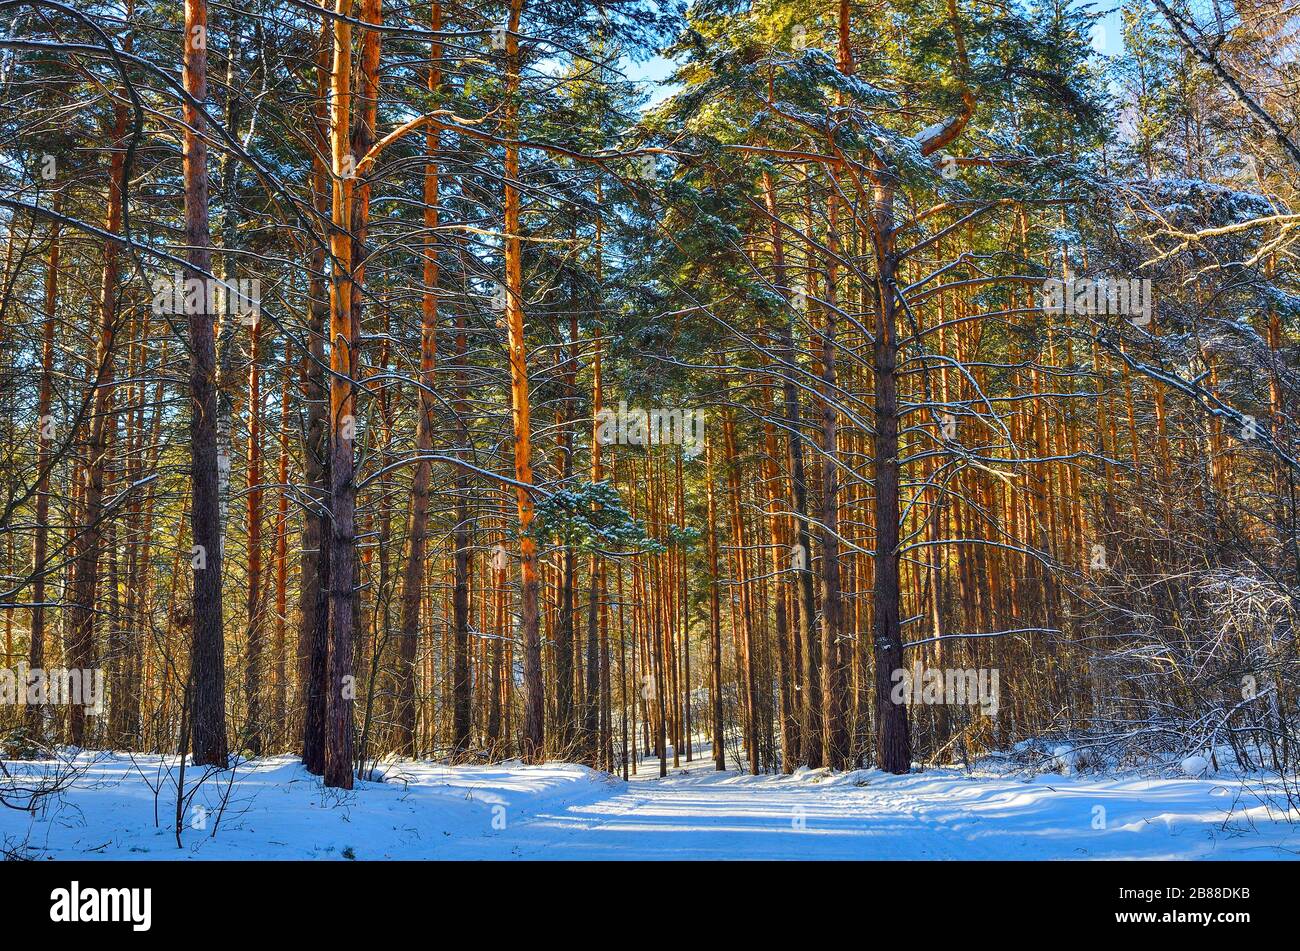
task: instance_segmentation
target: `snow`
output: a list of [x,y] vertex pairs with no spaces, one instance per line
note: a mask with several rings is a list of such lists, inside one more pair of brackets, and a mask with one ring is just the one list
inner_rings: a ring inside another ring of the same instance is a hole
[[[171,826],[175,813],[175,788],[165,782],[156,807],[151,787],[164,777],[159,758],[86,753],[78,760],[86,769],[75,785],[36,816],[0,808],[0,846],[41,858],[116,859],[997,859],[1273,859],[1300,856],[1300,814],[1288,814],[1277,796],[1259,794],[1267,779],[1022,774],[936,769],[895,777],[870,768],[847,773],[802,769],[790,776],[756,776],[714,771],[707,756],[659,779],[657,760],[647,760],[631,783],[572,764],[451,767],[426,761],[388,764],[384,783],[359,782],[353,792],[328,791],[292,757],[280,756],[244,763],[237,768],[224,814],[216,821],[228,773],[205,781],[192,801],[179,850]],[[30,763],[6,762],[11,773],[32,768]],[[187,770],[187,788],[197,774]]]
[[1165,216],[1175,216],[1181,213],[1199,214],[1208,205],[1215,213],[1215,220],[1222,224],[1247,222],[1258,218],[1288,211],[1287,207],[1276,204],[1268,197],[1255,192],[1239,190],[1198,179],[1181,177],[1164,177],[1141,183],[1138,187],[1147,192],[1158,202],[1163,202],[1159,209]]
[[1077,749],[1067,745],[1060,745],[1053,749],[1052,767],[1064,775],[1069,775],[1097,768],[1099,764],[1099,760],[1094,751],[1087,748]]

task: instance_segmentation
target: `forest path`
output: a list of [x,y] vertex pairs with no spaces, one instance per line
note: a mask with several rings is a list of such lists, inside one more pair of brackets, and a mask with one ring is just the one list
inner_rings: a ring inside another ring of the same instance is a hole
[[791,776],[750,776],[738,770],[716,771],[706,751],[659,778],[657,758],[644,759],[629,783],[601,782],[605,794],[589,800],[550,803],[500,833],[500,844],[511,843],[507,857],[484,839],[447,844],[458,857],[546,859],[718,860],[733,859],[1123,859],[1295,858],[1300,852],[1300,827],[1284,821],[1275,801],[1270,808],[1235,781],[1215,782],[1189,779],[971,775],[951,768],[895,777],[872,769],[842,774],[803,770]]
[[978,820],[958,807],[934,812],[919,798],[900,791],[871,789],[873,781],[861,770],[856,779],[840,776],[831,786],[817,782],[817,772],[796,777],[754,777],[733,771],[717,772],[706,757],[670,769],[667,777],[659,778],[657,759],[641,761],[638,774],[607,798],[540,812],[509,829],[515,857],[534,859],[873,859],[906,858],[927,859],[995,857],[984,848],[953,834],[953,829]]

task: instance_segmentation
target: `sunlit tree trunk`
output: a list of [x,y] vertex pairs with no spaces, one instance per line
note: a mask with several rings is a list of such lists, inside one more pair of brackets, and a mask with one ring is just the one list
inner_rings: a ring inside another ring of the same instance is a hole
[[506,38],[506,100],[503,112],[503,133],[506,138],[504,173],[506,305],[510,367],[517,507],[521,562],[521,623],[524,653],[524,700],[523,755],[526,762],[538,762],[544,757],[544,687],[542,677],[538,603],[539,587],[535,539],[529,532],[533,518],[530,407],[523,305],[522,254],[520,230],[519,148],[515,141],[518,130],[520,67],[518,33],[524,0],[511,0]]
[[353,207],[357,158],[351,151],[350,130],[352,90],[351,33],[352,0],[337,0],[331,85],[331,144],[333,184],[331,233],[330,354],[330,459],[332,527],[329,592],[329,630],[325,708],[325,786],[348,789],[353,787],[352,725],[355,684],[352,659],[354,619],[355,527],[354,441],[356,433],[355,390],[357,359],[351,304],[353,289]]

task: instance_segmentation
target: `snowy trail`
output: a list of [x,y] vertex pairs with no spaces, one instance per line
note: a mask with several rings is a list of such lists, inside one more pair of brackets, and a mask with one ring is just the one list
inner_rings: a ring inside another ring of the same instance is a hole
[[[274,757],[240,766],[220,823],[221,788],[211,781],[200,788],[189,811],[180,850],[170,827],[176,793],[166,786],[156,802],[146,777],[157,786],[158,758],[87,755],[87,770],[76,786],[36,817],[0,809],[0,847],[41,858],[198,859],[737,859],[1294,858],[1300,855],[1300,816],[1289,824],[1275,804],[1267,806],[1238,779],[977,775],[943,769],[899,777],[868,770],[834,775],[822,771],[759,777],[713,770],[711,760],[700,759],[659,778],[657,761],[647,760],[630,783],[571,764],[448,767],[430,762],[403,763],[386,782],[363,782],[351,794],[326,790],[291,757]],[[9,762],[10,770],[33,767]]]
[[[517,856],[540,859],[900,859],[1288,858],[1300,855],[1300,827],[1290,827],[1274,809],[1272,821],[1252,797],[1242,803],[1242,813],[1224,822],[1236,785],[1187,780],[1081,780],[1049,775],[1032,780],[969,778],[950,770],[900,778],[865,770],[844,777],[812,772],[792,777],[755,777],[730,772],[717,774],[708,762],[687,764],[659,780],[655,761],[645,763],[642,775],[605,799],[541,813],[509,831]],[[1098,806],[1105,810],[1105,828],[1096,828]]]
[[643,775],[606,799],[536,816],[510,831],[522,857],[649,860],[688,859],[857,859],[898,857],[904,838],[908,858],[992,857],[983,849],[952,842],[945,830],[916,809],[911,797],[873,793],[863,786],[817,788],[819,784],[715,773],[709,764],[694,763],[672,771],[668,778],[658,779],[656,763],[647,761]]

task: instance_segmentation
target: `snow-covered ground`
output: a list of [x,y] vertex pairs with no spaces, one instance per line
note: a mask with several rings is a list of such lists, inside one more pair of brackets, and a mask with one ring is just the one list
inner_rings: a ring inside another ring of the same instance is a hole
[[[898,778],[872,770],[833,775],[820,771],[760,777],[714,772],[708,759],[685,765],[659,780],[656,760],[645,762],[641,775],[627,783],[573,764],[450,767],[424,762],[399,764],[385,782],[360,782],[350,794],[327,790],[292,757],[273,757],[238,767],[223,813],[217,818],[228,775],[204,782],[187,811],[181,850],[172,831],[176,807],[175,787],[163,781],[159,797],[151,789],[163,777],[158,758],[83,754],[86,772],[36,817],[0,807],[0,845],[11,851],[23,844],[36,858],[195,859],[1112,859],[1271,859],[1300,857],[1300,817],[1259,800],[1260,780],[1039,775],[1034,777],[937,769]],[[6,762],[11,774],[32,764]]]

